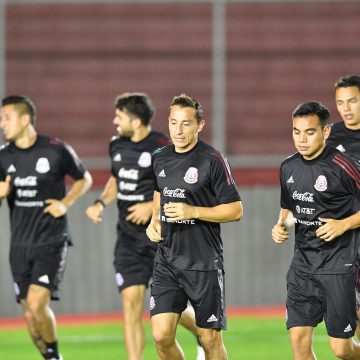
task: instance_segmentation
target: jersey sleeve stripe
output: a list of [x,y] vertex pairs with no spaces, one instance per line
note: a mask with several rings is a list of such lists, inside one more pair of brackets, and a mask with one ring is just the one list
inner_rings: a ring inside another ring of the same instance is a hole
[[356,181],[358,189],[359,187],[360,189],[360,174],[358,170],[353,166],[351,162],[348,161],[348,159],[346,159],[340,156],[336,155],[332,162],[334,162],[340,166],[352,179]]
[[356,179],[357,183],[360,183],[360,173],[358,169],[349,159],[345,157],[340,155],[337,155],[334,157],[340,160],[343,160],[348,166],[352,171],[355,175],[356,176],[355,181]]
[[219,158],[222,164],[223,165],[227,180],[228,185],[235,184],[235,182],[231,173],[230,168],[230,167],[227,161],[220,153],[215,153],[215,152],[211,154]]

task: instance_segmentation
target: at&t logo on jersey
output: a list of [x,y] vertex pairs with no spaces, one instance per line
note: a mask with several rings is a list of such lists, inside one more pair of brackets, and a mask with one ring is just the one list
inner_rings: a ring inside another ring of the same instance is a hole
[[179,189],[181,188],[173,189],[168,189],[166,186],[163,190],[163,195],[168,197],[179,198],[186,198],[185,193],[185,189]]
[[323,175],[319,175],[314,186],[314,187],[316,190],[321,192],[326,190],[327,188],[327,180],[325,176]]
[[185,182],[190,183],[188,184],[193,184],[197,182],[198,180],[198,169],[194,167],[190,167],[187,171],[184,177]]
[[313,195],[312,193],[308,192],[303,193],[299,193],[295,190],[292,195],[292,197],[294,200],[298,200],[308,202],[314,202]]

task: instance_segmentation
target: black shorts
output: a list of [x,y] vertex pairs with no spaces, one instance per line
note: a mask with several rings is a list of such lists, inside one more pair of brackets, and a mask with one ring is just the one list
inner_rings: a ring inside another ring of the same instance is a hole
[[345,339],[353,337],[357,325],[355,288],[356,274],[352,273],[340,274],[322,275],[305,273],[291,266],[287,275],[287,300],[286,304],[287,312],[287,328],[302,326],[316,327],[324,318],[328,335],[332,337]]
[[63,277],[65,266],[68,247],[68,243],[58,243],[60,244],[47,245],[35,247],[12,247],[10,250],[10,262],[11,270],[14,282],[14,290],[18,302],[27,297],[28,288],[32,284],[38,285],[46,288],[51,291],[51,300],[59,300],[59,285]]
[[187,306],[188,300],[192,305],[195,312],[196,323],[198,327],[205,328],[226,329],[227,324],[225,311],[224,270],[204,271],[198,271],[177,269],[167,264],[155,263],[153,275],[153,282],[151,286],[150,311],[151,316],[161,313],[167,313],[171,312],[181,314]]
[[145,233],[134,234],[133,236],[125,235],[124,233],[118,232],[118,237],[114,253],[114,264],[116,275],[116,284],[120,292],[127,287],[135,285],[145,285],[147,288],[152,275],[155,255],[157,247],[154,246],[147,237]]

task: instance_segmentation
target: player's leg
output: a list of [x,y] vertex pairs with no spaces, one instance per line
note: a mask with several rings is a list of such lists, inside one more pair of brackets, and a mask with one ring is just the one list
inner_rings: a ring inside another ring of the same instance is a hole
[[201,340],[206,357],[207,360],[227,360],[227,355],[226,350],[223,342],[221,329],[207,328],[199,328],[198,330]]
[[152,332],[157,351],[161,359],[169,359],[180,360],[184,359],[184,355],[179,345],[176,340],[176,328],[181,314],[187,307],[188,298],[179,283],[179,279],[180,275],[176,269],[167,264],[154,263],[153,282],[151,286],[150,311],[152,326]]
[[290,340],[292,348],[293,356],[293,360],[317,360],[313,350],[312,345],[312,341],[313,337],[314,329],[313,327],[305,326],[299,326],[290,328]]
[[33,314],[28,307],[25,299],[20,300],[20,301],[23,311],[26,323],[27,328],[30,336],[34,344],[42,355],[46,353],[46,345],[40,334],[39,330],[38,330],[34,315]]
[[26,310],[32,314],[34,329],[46,345],[45,354],[45,359],[59,359],[60,356],[58,352],[57,335],[56,320],[53,312],[49,305],[51,294],[50,290],[44,287],[32,284],[29,288],[26,300]]
[[183,352],[175,337],[176,335],[176,329],[177,325],[180,315],[176,313],[162,313],[151,316],[152,328],[152,333],[158,355],[159,355],[160,359],[165,360],[171,359],[174,360],[181,360],[185,359]]
[[321,286],[326,292],[326,304],[327,310],[324,318],[330,341],[330,347],[335,356],[341,359],[360,359],[360,344],[354,342],[353,339],[357,323],[356,304],[356,296],[354,290],[356,279],[356,274],[350,273],[345,274],[338,274],[317,276],[321,282]]
[[336,357],[340,359],[353,360],[360,360],[360,344],[356,343],[352,338],[346,339],[339,338],[329,337],[330,341],[330,346],[333,353]]
[[180,322],[178,323],[191,332],[192,332],[196,339],[197,345],[197,356],[196,360],[205,360],[205,354],[200,341],[198,333],[198,327],[196,326],[195,317],[195,313],[193,307],[189,305],[182,313],[179,321]]
[[[190,300],[194,308],[199,337],[207,359],[227,359],[226,350],[222,340],[221,330],[226,328],[225,297],[225,290],[224,273],[222,269],[211,271],[182,271],[182,279],[185,279],[183,285],[184,289]],[[206,296],[211,293],[213,296]]]
[[287,314],[286,325],[290,335],[290,339],[294,360],[311,360],[316,359],[313,349],[313,335],[315,327],[322,321],[326,310],[324,289],[316,280],[314,275],[303,272],[291,266],[287,274],[287,295],[286,306]]
[[145,333],[142,319],[143,313],[143,306],[146,287],[143,285],[134,285],[126,288],[121,291],[121,295],[123,304],[124,316],[124,326],[125,342],[129,360],[137,360],[142,359],[145,345]]
[[356,297],[356,304],[358,323],[357,322],[356,332],[357,337],[360,341],[360,269],[357,264],[356,271],[356,285],[355,289]]

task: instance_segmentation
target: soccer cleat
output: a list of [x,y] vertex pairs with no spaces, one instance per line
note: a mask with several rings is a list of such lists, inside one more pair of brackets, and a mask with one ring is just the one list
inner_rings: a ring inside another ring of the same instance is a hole
[[59,352],[59,357],[57,358],[52,358],[48,360],[63,360],[63,358],[61,354]]
[[205,360],[206,358],[205,359],[205,354],[203,349],[199,344],[197,347],[197,355],[196,360]]

